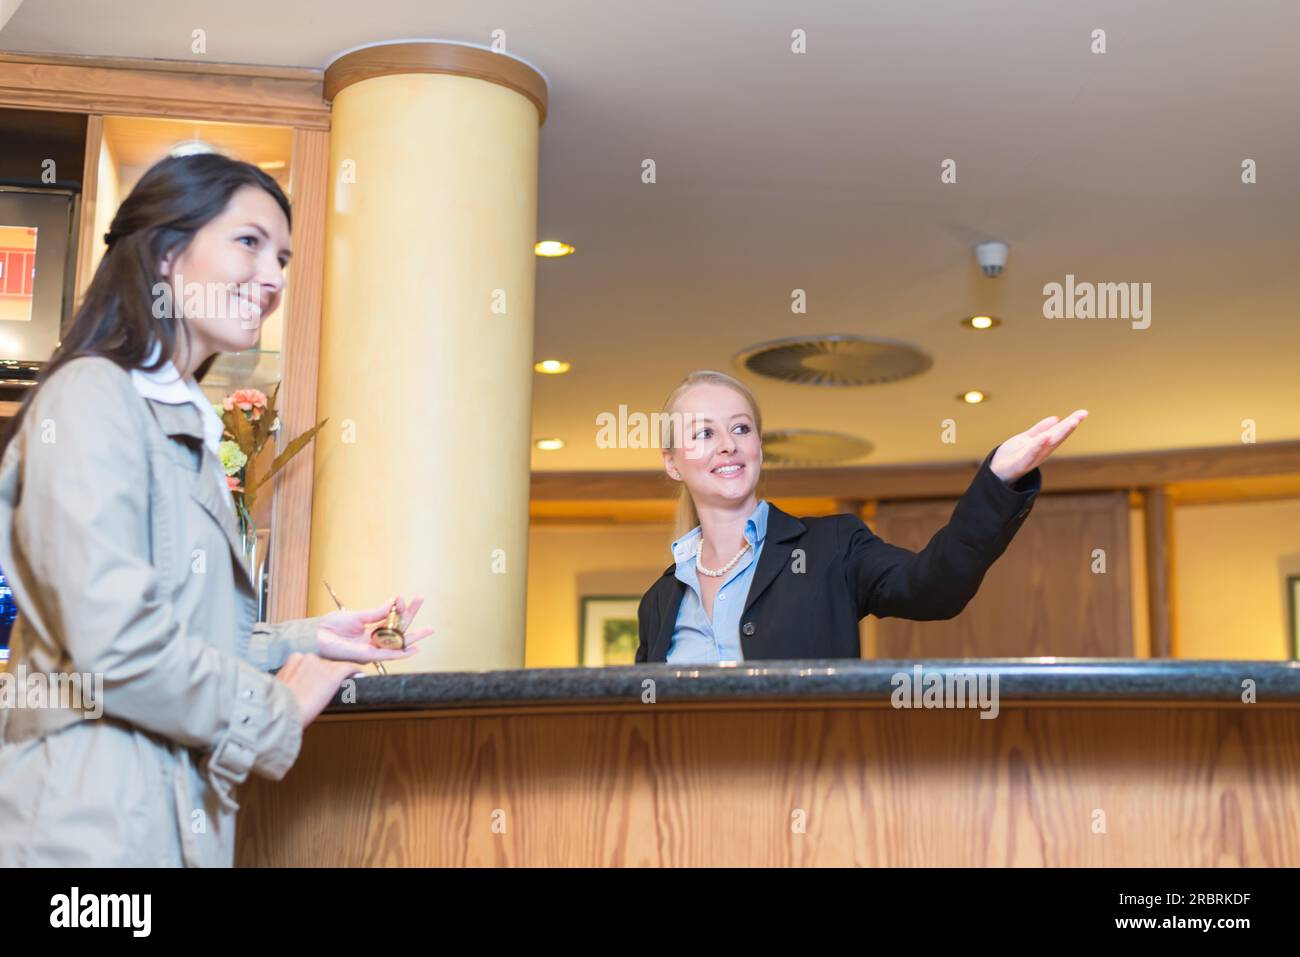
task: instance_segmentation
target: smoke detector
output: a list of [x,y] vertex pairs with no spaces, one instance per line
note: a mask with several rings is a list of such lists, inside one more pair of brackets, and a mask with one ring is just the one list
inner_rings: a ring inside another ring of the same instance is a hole
[[997,241],[990,241],[978,244],[975,248],[976,259],[984,275],[989,278],[995,278],[1000,275],[1007,262],[1008,246],[1004,243]]

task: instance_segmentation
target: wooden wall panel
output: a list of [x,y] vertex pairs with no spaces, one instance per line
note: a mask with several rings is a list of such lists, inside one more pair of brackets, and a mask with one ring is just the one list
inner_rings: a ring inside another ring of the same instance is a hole
[[1148,583],[1148,627],[1150,636],[1151,656],[1155,658],[1168,658],[1174,654],[1176,647],[1176,606],[1174,596],[1174,526],[1173,499],[1162,488],[1144,489],[1143,502],[1143,516],[1146,551],[1146,576]]
[[99,161],[103,143],[103,116],[90,114],[87,118],[87,128],[77,240],[74,291],[74,300],[69,309],[69,317],[75,313],[93,276],[91,268],[97,239],[102,243],[102,237],[94,237],[94,231],[98,202]]
[[0,53],[0,105],[60,111],[149,116],[169,116],[230,122],[246,122],[329,129],[329,107],[322,98],[323,70],[207,63],[190,61]]
[[[292,438],[311,428],[316,422],[325,239],[326,204],[328,200],[329,133],[322,130],[295,130],[290,191],[294,214],[292,242],[293,258],[287,282],[288,298],[283,345],[280,409],[282,438]],[[308,590],[307,580],[312,504],[314,444],[297,455],[276,478],[271,564],[270,621],[281,621],[306,616]]]
[[[984,720],[974,711],[901,711],[870,705],[817,709],[673,710],[661,705],[620,712],[326,720],[309,727],[299,760],[282,783],[251,779],[241,797],[237,863],[248,866],[1169,866],[1300,866],[1300,711],[1253,706],[1202,708],[1051,706],[1015,709],[1005,705],[998,719]],[[791,826],[803,811],[804,834]]]
[[[1038,656],[1132,657],[1130,538],[1127,496],[1123,493],[1040,496],[1008,549],[988,573],[979,592],[959,617],[948,621],[916,622],[887,618],[877,623],[877,656],[881,658],[940,658]],[[920,551],[951,515],[955,500],[879,504],[872,528],[891,544]],[[1105,549],[1105,574],[1092,573],[1093,549]]]
[[[1056,493],[1077,493],[1185,484],[1188,498],[1211,494],[1218,500],[1246,497],[1276,497],[1294,492],[1295,484],[1284,477],[1300,475],[1300,440],[1227,446],[1085,456],[1055,456],[1042,465],[1045,487]],[[765,470],[759,492],[769,498],[798,497],[874,500],[959,496],[969,484],[981,462],[977,459],[968,462],[932,465],[879,465],[826,468],[782,468]],[[533,500],[628,499],[666,499],[675,496],[674,484],[665,480],[662,470],[629,471],[534,471],[531,492]]]

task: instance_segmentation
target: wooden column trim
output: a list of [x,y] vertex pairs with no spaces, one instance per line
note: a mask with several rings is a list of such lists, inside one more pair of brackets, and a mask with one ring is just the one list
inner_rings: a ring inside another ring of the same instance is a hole
[[548,95],[546,80],[535,68],[519,59],[484,48],[443,42],[413,41],[368,46],[342,55],[328,66],[324,74],[323,97],[331,102],[344,88],[358,82],[380,76],[431,73],[465,76],[499,84],[515,91],[533,102],[538,111],[539,125],[544,123],[547,115]]
[[[280,445],[316,424],[325,242],[325,225],[329,175],[329,134],[321,130],[295,129],[290,186],[294,217],[292,236],[293,260],[288,286],[279,409],[281,421]],[[282,621],[306,616],[309,583],[307,579],[310,544],[315,443],[295,458],[276,478],[271,555],[271,587],[269,621]]]
[[1173,596],[1173,502],[1164,488],[1154,487],[1143,490],[1146,563],[1148,590],[1148,614],[1150,641],[1150,654],[1152,658],[1171,658],[1176,652],[1175,610]]

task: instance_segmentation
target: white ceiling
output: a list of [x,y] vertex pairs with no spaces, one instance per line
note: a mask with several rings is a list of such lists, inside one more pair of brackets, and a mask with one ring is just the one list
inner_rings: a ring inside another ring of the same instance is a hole
[[[1092,414],[1063,451],[1072,454],[1239,444],[1242,419],[1257,420],[1259,441],[1300,440],[1300,5],[1292,0],[1165,0],[1047,3],[1040,0],[821,2],[812,7],[772,0],[554,2],[261,0],[26,0],[0,34],[2,49],[324,67],[341,50],[372,41],[419,37],[488,43],[492,29],[505,29],[509,50],[538,66],[550,80],[551,113],[542,135],[539,234],[573,241],[576,256],[538,263],[536,355],[573,361],[572,374],[535,379],[534,435],[564,437],[566,450],[533,454],[536,468],[655,468],[654,452],[595,448],[595,415],[620,406],[650,412],[690,368],[733,369],[733,354],[760,340],[807,334],[852,333],[908,341],[934,356],[934,368],[909,382],[863,389],[827,390],[753,380],[769,428],[823,428],[862,436],[877,446],[869,463],[932,462],[975,458],[1043,416],[1086,407]],[[1042,287],[1068,273],[1083,281],[1152,283],[1152,325],[1142,331],[1121,320],[1044,320]],[[1010,265],[999,280],[979,276],[970,249],[982,237],[1010,243]],[[986,310],[1005,319],[999,330],[977,335],[958,326],[961,316]],[[991,392],[992,402],[968,408],[952,398],[969,387]],[[808,290],[808,315],[790,314],[790,291]],[[940,421],[958,420],[958,445],[940,444]],[[649,156],[657,162],[658,183],[640,183],[640,163]],[[207,31],[207,57],[190,54],[191,30]],[[1258,184],[1239,182],[1243,158],[1258,162]],[[957,185],[939,183],[944,158],[957,160]],[[790,32],[807,31],[808,53],[790,53]],[[1108,53],[1090,53],[1090,33],[1106,30]]]

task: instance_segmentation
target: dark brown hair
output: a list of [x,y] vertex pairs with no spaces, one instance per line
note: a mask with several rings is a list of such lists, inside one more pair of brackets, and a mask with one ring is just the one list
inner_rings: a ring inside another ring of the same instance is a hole
[[[270,193],[291,223],[290,203],[274,179],[255,166],[213,152],[165,159],[149,168],[119,208],[104,239],[107,248],[79,308],[32,389],[27,394],[0,442],[0,454],[16,432],[39,387],[61,367],[77,357],[96,356],[110,359],[124,369],[157,370],[174,355],[178,336],[190,333],[172,308],[159,318],[153,307],[155,285],[167,281],[161,272],[163,260],[186,249],[197,231],[225,210],[236,190],[249,185]],[[196,378],[202,380],[216,356],[210,357],[196,369]],[[156,344],[162,348],[156,361],[146,364]]]

